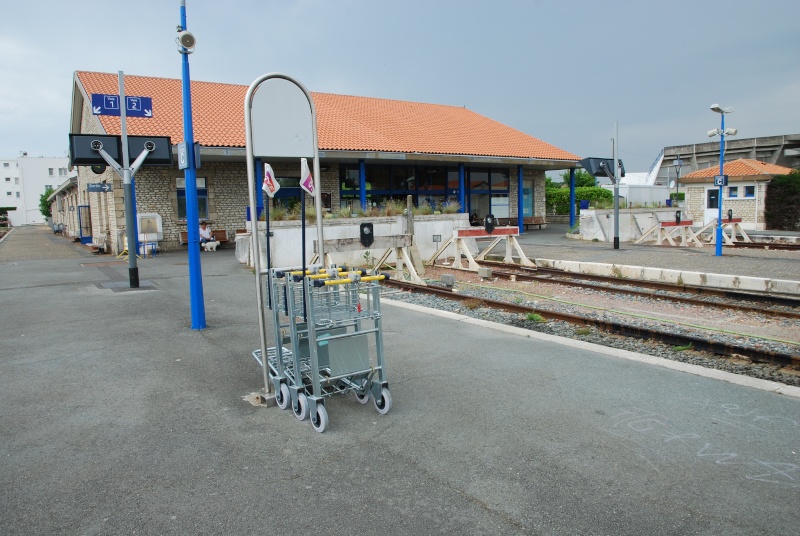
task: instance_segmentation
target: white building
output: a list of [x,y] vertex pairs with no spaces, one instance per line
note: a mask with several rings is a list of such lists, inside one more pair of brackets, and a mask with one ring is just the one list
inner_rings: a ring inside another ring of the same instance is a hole
[[24,151],[18,159],[0,159],[0,207],[9,209],[8,216],[12,226],[16,226],[47,223],[40,210],[40,197],[48,187],[55,189],[71,176],[75,176],[76,172],[70,173],[68,169],[69,161],[67,157],[28,157]]

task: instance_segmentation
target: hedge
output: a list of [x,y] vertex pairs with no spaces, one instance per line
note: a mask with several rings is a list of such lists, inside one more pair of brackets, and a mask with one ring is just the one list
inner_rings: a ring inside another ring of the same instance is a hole
[[[569,188],[546,189],[546,210],[548,214],[553,214],[555,209],[555,214],[564,215],[569,214],[569,201],[570,193]],[[576,207],[581,200],[588,200],[591,205],[613,203],[613,193],[607,189],[599,187],[575,187],[575,193]]]

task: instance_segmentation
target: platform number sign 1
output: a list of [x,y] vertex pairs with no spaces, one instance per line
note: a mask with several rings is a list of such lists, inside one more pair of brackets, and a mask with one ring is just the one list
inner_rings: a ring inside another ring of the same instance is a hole
[[728,184],[728,176],[726,175],[719,175],[714,177],[714,186],[727,186]]
[[[121,99],[119,95],[113,94],[92,94],[92,111],[93,115],[101,115],[120,116]],[[153,116],[152,97],[130,96],[125,97],[126,117],[145,117],[150,118]]]

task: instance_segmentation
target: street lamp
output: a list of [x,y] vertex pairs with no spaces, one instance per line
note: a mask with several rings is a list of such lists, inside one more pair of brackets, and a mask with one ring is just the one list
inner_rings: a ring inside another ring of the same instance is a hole
[[673,166],[675,167],[676,171],[676,195],[679,191],[679,183],[681,167],[683,165],[683,161],[680,159],[680,155],[678,155],[678,156],[673,162]]
[[717,181],[719,185],[718,202],[718,213],[716,235],[716,247],[715,256],[722,256],[722,243],[723,239],[722,220],[722,209],[723,189],[725,181],[724,176],[724,143],[725,135],[737,135],[737,130],[733,128],[725,129],[725,114],[732,113],[733,107],[722,108],[719,104],[711,104],[710,110],[721,115],[721,125],[719,129],[713,129],[707,133],[710,138],[716,135],[720,135],[720,156],[719,175],[720,179]]
[[193,52],[196,42],[194,37],[187,29],[185,0],[180,0],[180,24],[177,29],[179,34],[176,39],[182,60],[182,90],[184,141],[186,146],[187,164],[185,171],[185,194],[188,249],[191,322],[192,329],[201,330],[206,328],[206,322],[199,250],[199,222],[197,185],[192,116],[190,73],[188,56]]

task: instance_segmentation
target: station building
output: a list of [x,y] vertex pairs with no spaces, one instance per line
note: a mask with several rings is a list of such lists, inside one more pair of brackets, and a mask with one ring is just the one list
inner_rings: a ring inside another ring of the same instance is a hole
[[[728,176],[729,183],[721,189],[723,218],[728,218],[728,210],[734,218],[741,219],[742,228],[749,230],[766,230],[765,201],[769,182],[777,175],[786,175],[792,172],[791,168],[751,159],[738,159],[724,163],[724,175]],[[681,177],[681,182],[685,185],[686,213],[695,221],[708,224],[717,220],[719,213],[719,196],[720,188],[714,184],[714,178],[719,175],[719,168],[715,166],[696,170]]]
[[[463,200],[460,211],[506,218],[545,216],[545,171],[580,168],[576,155],[462,107],[312,92],[317,113],[321,193],[324,210],[335,214],[360,205],[364,188],[367,207],[379,207],[390,199],[404,201],[411,194],[415,205],[430,204],[434,210],[444,203]],[[248,206],[244,113],[245,85],[191,81],[194,138],[199,147],[200,164],[197,169],[198,215],[215,229],[226,229],[230,234],[245,226]],[[67,212],[70,204],[80,205],[80,229],[67,220],[67,232],[73,236],[103,236],[116,252],[126,224],[122,180],[109,168],[102,170],[80,166],[76,182],[63,184],[51,200]],[[162,227],[159,247],[166,250],[180,248],[180,233],[186,230],[186,200],[184,176],[174,157],[174,166],[141,166],[134,179],[136,213],[159,215]],[[153,117],[127,117],[128,135],[170,136],[173,149],[184,139],[181,80],[125,75],[125,95],[152,97]],[[70,133],[81,134],[121,135],[120,117],[92,114],[92,94],[119,94],[118,74],[78,71],[74,75]],[[271,165],[281,186],[272,204],[293,205],[300,200],[300,160],[261,158]],[[87,192],[87,183],[111,183],[111,192]]]

